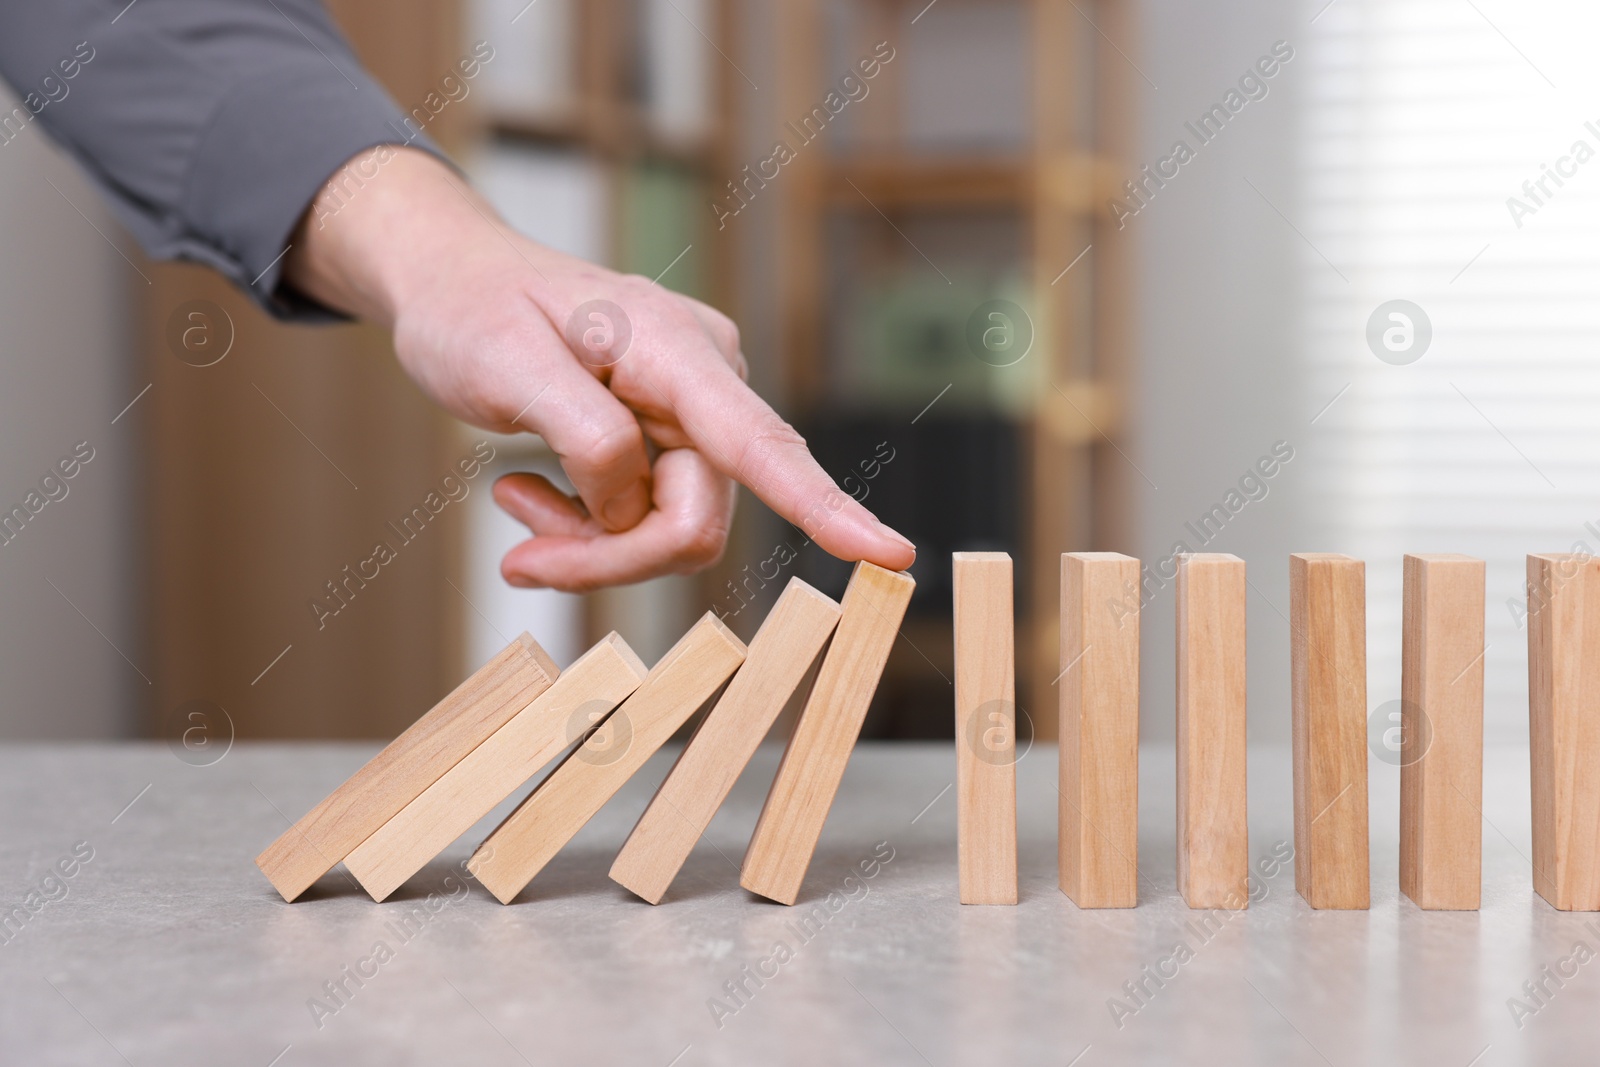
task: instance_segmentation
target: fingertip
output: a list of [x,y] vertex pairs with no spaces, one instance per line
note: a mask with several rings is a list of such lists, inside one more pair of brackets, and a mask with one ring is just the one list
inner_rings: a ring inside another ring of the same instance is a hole
[[876,543],[871,554],[863,554],[863,559],[881,567],[897,571],[909,570],[916,558],[916,548],[910,540],[874,516],[868,516],[871,527],[869,533]]
[[492,485],[492,497],[502,510],[537,534],[546,535],[582,536],[598,526],[588,516],[580,501],[568,496],[543,476],[529,472],[515,472],[501,477]]
[[853,514],[846,514],[825,525],[815,533],[813,540],[828,553],[847,561],[865,561],[890,570],[901,571],[909,569],[916,560],[916,549],[912,542],[857,505]]
[[568,592],[584,592],[593,587],[591,583],[584,582],[581,568],[573,568],[569,560],[563,566],[563,557],[568,555],[571,544],[582,539],[552,536],[541,536],[521,542],[507,551],[501,562],[501,576],[508,584],[518,589],[552,589]]
[[863,556],[866,561],[887,569],[897,571],[908,571],[916,560],[916,550],[913,544],[902,536],[886,527],[882,527],[887,536],[881,538],[882,546],[871,555]]
[[541,584],[522,571],[515,560],[516,553],[513,549],[502,558],[500,569],[503,580],[510,586],[520,589],[532,589],[541,588]]
[[879,535],[896,544],[909,554],[909,558],[914,560],[916,553],[915,545],[906,537],[884,523],[880,520],[874,519]]

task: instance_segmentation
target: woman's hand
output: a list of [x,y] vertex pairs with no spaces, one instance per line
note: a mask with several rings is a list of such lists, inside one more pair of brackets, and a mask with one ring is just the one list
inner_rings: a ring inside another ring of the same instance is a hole
[[731,520],[736,479],[833,555],[902,570],[914,560],[914,547],[841,490],[813,459],[800,436],[747,387],[738,331],[726,315],[641,277],[623,275],[547,249],[511,231],[457,174],[424,152],[386,146],[368,151],[345,165],[362,179],[329,183],[293,238],[284,276],[296,289],[330,306],[391,328],[401,365],[439,404],[464,421],[498,432],[529,431],[543,436],[578,492],[570,497],[538,474],[509,474],[495,485],[495,500],[535,534],[505,556],[502,573],[514,585],[580,590],[702,569],[722,556]]

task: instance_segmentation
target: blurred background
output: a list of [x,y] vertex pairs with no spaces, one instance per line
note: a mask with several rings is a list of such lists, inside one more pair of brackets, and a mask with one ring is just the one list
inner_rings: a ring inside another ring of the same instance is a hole
[[[1173,587],[1162,566],[1175,548],[1239,553],[1250,565],[1251,736],[1288,739],[1287,553],[1342,550],[1368,560],[1370,704],[1399,698],[1401,553],[1459,551],[1488,558],[1487,740],[1526,739],[1526,635],[1520,609],[1525,553],[1600,548],[1600,163],[1588,6],[1499,0],[1228,0],[1204,5],[1116,0],[341,0],[331,6],[361,55],[405,109],[424,107],[462,56],[491,56],[427,125],[518,229],[557,248],[651,278],[724,308],[740,322],[754,386],[799,427],[840,485],[918,543],[917,593],[865,731],[871,738],[951,736],[950,551],[1009,550],[1017,561],[1020,730],[1054,736],[1059,552],[1116,549],[1143,558],[1143,733],[1172,736]],[[147,262],[36,124],[0,146],[0,511],[18,505],[76,448],[79,471],[0,547],[0,738],[170,737],[197,707],[224,711],[240,738],[386,738],[398,732],[524,628],[564,664],[612,627],[651,659],[707,609],[747,638],[789,576],[839,595],[848,572],[746,494],[725,560],[711,572],[582,597],[505,587],[497,563],[522,532],[491,504],[491,479],[512,470],[556,471],[538,439],[488,436],[443,417],[401,374],[378,331],[276,325],[200,268]],[[494,457],[369,583],[346,577],[466,456]]]

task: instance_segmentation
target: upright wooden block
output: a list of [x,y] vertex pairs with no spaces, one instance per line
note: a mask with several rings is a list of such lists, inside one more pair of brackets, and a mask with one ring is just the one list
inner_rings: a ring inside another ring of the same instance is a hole
[[430,710],[262,852],[255,861],[286,901],[292,901],[552,684],[560,672],[552,660],[525,632]]
[[1250,862],[1248,853],[1247,780],[1246,564],[1233,554],[1189,554],[1179,558],[1176,591],[1177,872],[1179,889],[1190,908],[1238,910],[1248,907]]
[[1404,580],[1401,750],[1400,889],[1422,909],[1476,910],[1480,905],[1481,873],[1483,676],[1486,568],[1483,560],[1455,554],[1415,555],[1404,556]]
[[1537,893],[1558,910],[1600,911],[1600,561],[1588,556],[1544,554],[1528,556],[1529,695],[1534,886]]
[[789,698],[831,636],[840,617],[840,605],[801,580],[792,579],[751,642],[745,661],[719,700],[700,725],[617,856],[609,877],[652,904],[658,903]]
[[1296,889],[1312,908],[1367,909],[1370,899],[1366,725],[1366,647],[1364,562],[1330,552],[1291,555],[1291,667]]
[[1116,553],[1063,553],[1061,561],[1061,654],[1059,742],[1059,876],[1061,889],[1081,908],[1133,908],[1137,902],[1137,852],[1140,568],[1138,559]]
[[785,904],[795,903],[849,757],[916,584],[909,575],[886,570],[865,562],[857,563],[842,601],[842,614],[832,642],[777,773],[744,858],[740,884],[749,891]]
[[599,725],[594,735],[572,751],[490,835],[469,860],[468,870],[503,903],[509,903],[673,733],[737,670],[746,653],[745,645],[709,611],[673,646],[626,701]]
[[1015,760],[1015,669],[1012,559],[1007,553],[959,552],[953,556],[955,733],[956,737],[959,895],[962,904],[1015,905],[1018,899]]
[[384,900],[597,721],[606,716],[639,687],[648,670],[618,634],[612,633],[579,658],[545,691],[440,778],[346,857],[346,866],[376,901]]

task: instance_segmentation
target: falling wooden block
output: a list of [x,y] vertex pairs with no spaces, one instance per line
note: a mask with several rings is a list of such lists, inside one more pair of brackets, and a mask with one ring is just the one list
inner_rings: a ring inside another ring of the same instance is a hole
[[1370,901],[1366,724],[1366,643],[1364,562],[1343,555],[1327,553],[1291,554],[1291,675],[1296,889],[1312,908],[1367,909]]
[[959,897],[962,904],[1014,905],[1018,901],[1016,821],[1015,669],[1012,559],[1007,553],[959,552],[953,556],[955,730],[956,734]]
[[648,670],[618,634],[612,633],[579,658],[546,690],[428,788],[346,857],[346,866],[376,901],[384,900],[534,774],[638,688]]
[[1059,743],[1059,886],[1080,908],[1133,908],[1137,902],[1137,853],[1140,561],[1119,553],[1063,553],[1061,563],[1061,653]]
[[397,737],[361,769],[291,827],[256,858],[256,862],[287,902],[295,899],[554,682],[560,672],[547,653],[525,632]]
[[1484,561],[1460,554],[1408,555],[1404,557],[1401,742],[1400,889],[1422,909],[1477,910],[1480,904],[1481,876],[1483,676],[1486,568]]
[[1600,748],[1600,561],[1588,555],[1540,554],[1527,557],[1529,660],[1529,691],[1534,889],[1554,908],[1573,911],[1600,911]]
[[658,903],[789,698],[827,642],[841,616],[839,604],[799,579],[792,579],[751,642],[743,666],[700,725],[617,856],[609,877],[652,904]]
[[842,614],[831,644],[780,765],[745,856],[740,885],[752,892],[787,905],[795,902],[850,755],[914,589],[911,576],[863,562],[856,565],[842,601]]
[[1247,816],[1246,564],[1235,555],[1206,553],[1180,556],[1176,585],[1177,743],[1177,865],[1179,890],[1190,908],[1239,910],[1249,906],[1249,868]]
[[468,870],[503,903],[508,903],[672,735],[737,670],[745,655],[745,645],[709,611],[671,648],[628,699],[598,726],[589,739],[575,748],[490,835],[469,859]]

